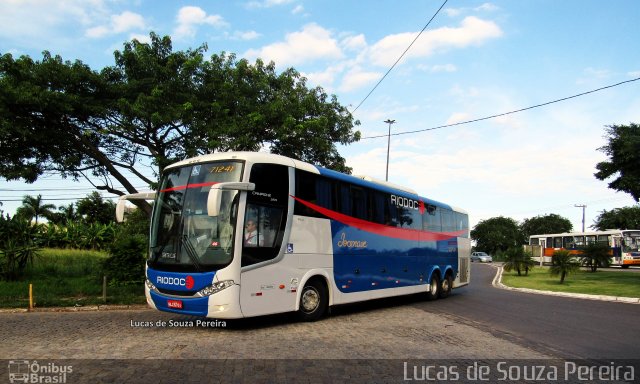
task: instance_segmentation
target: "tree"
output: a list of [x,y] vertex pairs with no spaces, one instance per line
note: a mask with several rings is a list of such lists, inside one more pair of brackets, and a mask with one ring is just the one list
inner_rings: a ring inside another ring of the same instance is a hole
[[591,242],[585,246],[582,250],[581,259],[581,264],[584,266],[589,267],[592,272],[596,272],[598,267],[608,267],[611,261],[610,258],[610,249],[607,243],[597,242]]
[[66,206],[60,206],[58,209],[60,217],[60,222],[62,223],[70,221],[74,221],[78,219],[79,217],[76,207],[74,204],[70,204]]
[[108,224],[114,222],[115,216],[115,204],[109,200],[104,200],[100,194],[94,191],[91,194],[77,202],[77,214],[82,217],[83,221],[86,223],[93,223]]
[[500,251],[505,251],[510,248],[521,246],[523,243],[523,238],[518,226],[517,222],[513,219],[500,216],[480,221],[471,232],[471,238],[476,241],[476,249],[490,253],[495,254]]
[[503,253],[503,256],[506,262],[503,267],[505,271],[509,272],[515,269],[520,277],[523,270],[527,276],[529,271],[535,267],[535,263],[532,257],[531,252],[525,251],[521,245],[520,247],[516,247],[510,248]]
[[603,210],[593,223],[592,227],[600,231],[608,229],[640,229],[640,205],[635,206],[618,208],[609,211]]
[[51,204],[44,204],[42,197],[40,194],[35,197],[27,195],[23,198],[22,202],[22,206],[18,208],[16,214],[28,220],[35,219],[35,224],[38,224],[38,220],[41,216],[47,218],[53,216],[53,209],[55,209],[55,205]]
[[552,276],[556,276],[560,275],[560,283],[563,284],[566,276],[579,270],[580,265],[574,259],[573,255],[567,250],[558,250],[554,252],[552,259],[552,264],[549,271]]
[[640,202],[640,125],[632,123],[628,125],[613,125],[607,127],[608,144],[599,149],[609,157],[608,161],[601,162],[596,165],[598,172],[594,174],[596,178],[603,181],[610,178],[615,178],[607,185],[612,189],[630,194],[636,202]]
[[570,220],[554,213],[542,216],[538,216],[529,219],[525,219],[520,225],[520,230],[524,238],[527,239],[532,235],[547,234],[571,232],[573,228]]
[[[335,96],[329,97],[321,87],[307,88],[305,78],[292,68],[277,74],[273,62],[266,65],[260,60],[252,64],[231,54],[222,53],[205,60],[206,45],[184,51],[173,51],[171,39],[151,33],[151,43],[125,42],[123,50],[114,52],[115,64],[98,72],[79,61],[69,62],[45,52],[40,62],[25,56],[15,59],[8,53],[0,58],[0,176],[32,182],[45,172],[55,172],[65,177],[79,178],[91,175],[104,181],[95,188],[119,195],[138,192],[135,185],[155,186],[158,176],[167,165],[183,158],[220,151],[264,149],[341,171],[349,171],[335,144],[348,144],[359,140],[360,133],[351,129],[359,124]],[[152,207],[144,201],[135,201],[149,214]]]

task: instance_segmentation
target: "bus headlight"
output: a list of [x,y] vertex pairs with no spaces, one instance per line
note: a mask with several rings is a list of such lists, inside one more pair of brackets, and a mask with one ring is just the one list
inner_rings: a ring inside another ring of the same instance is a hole
[[145,283],[147,287],[148,287],[150,291],[153,291],[158,292],[157,288],[155,286],[149,279],[145,279]]
[[233,280],[225,280],[219,282],[213,283],[196,293],[196,296],[200,296],[202,297],[209,296],[213,294],[223,290],[236,284]]

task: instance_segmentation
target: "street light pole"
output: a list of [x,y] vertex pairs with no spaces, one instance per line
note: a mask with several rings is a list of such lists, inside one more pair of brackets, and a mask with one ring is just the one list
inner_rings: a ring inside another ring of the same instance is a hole
[[582,208],[583,212],[582,217],[582,232],[585,232],[585,210],[587,206],[585,204],[579,205],[580,204],[576,204],[573,206],[580,208]]
[[388,119],[383,122],[388,123],[389,127],[388,132],[388,144],[387,153],[386,168],[386,172],[385,181],[388,181],[388,172],[389,162],[390,142],[390,137],[391,125],[395,123],[395,120]]

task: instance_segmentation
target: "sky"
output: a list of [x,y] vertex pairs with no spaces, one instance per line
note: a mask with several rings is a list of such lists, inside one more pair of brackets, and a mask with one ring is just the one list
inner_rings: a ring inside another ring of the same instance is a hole
[[[206,42],[209,55],[224,51],[254,61],[258,58],[275,62],[278,72],[292,66],[307,78],[309,86],[319,86],[352,111],[364,139],[338,149],[355,174],[385,179],[389,118],[396,121],[391,127],[389,181],[415,189],[420,195],[461,208],[469,213],[471,225],[499,215],[519,220],[552,213],[568,218],[576,230],[582,229],[582,209],[574,205],[586,205],[587,229],[601,211],[635,204],[628,194],[616,192],[594,177],[596,164],[607,159],[598,148],[606,145],[605,126],[640,122],[640,81],[629,81],[640,77],[640,23],[640,2],[636,0],[542,0],[448,1],[424,30],[445,0],[308,1],[304,0],[209,1],[103,0],[4,0],[0,2],[0,54],[27,55],[40,60],[45,49],[68,60],[80,60],[97,70],[114,64],[113,53],[131,39],[149,41],[149,31],[171,36],[175,50],[195,48]],[[0,180],[0,209],[13,214],[23,194],[39,195],[60,207],[93,191],[87,181],[75,182],[48,175],[33,184]],[[492,119],[431,130],[436,127],[497,115],[568,97],[622,82],[626,83],[572,99]]]

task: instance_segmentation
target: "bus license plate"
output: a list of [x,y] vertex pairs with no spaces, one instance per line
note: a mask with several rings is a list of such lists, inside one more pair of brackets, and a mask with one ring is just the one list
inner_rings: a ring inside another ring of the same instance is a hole
[[183,302],[180,300],[168,300],[168,302],[167,303],[169,308],[178,309],[182,309],[183,307]]

